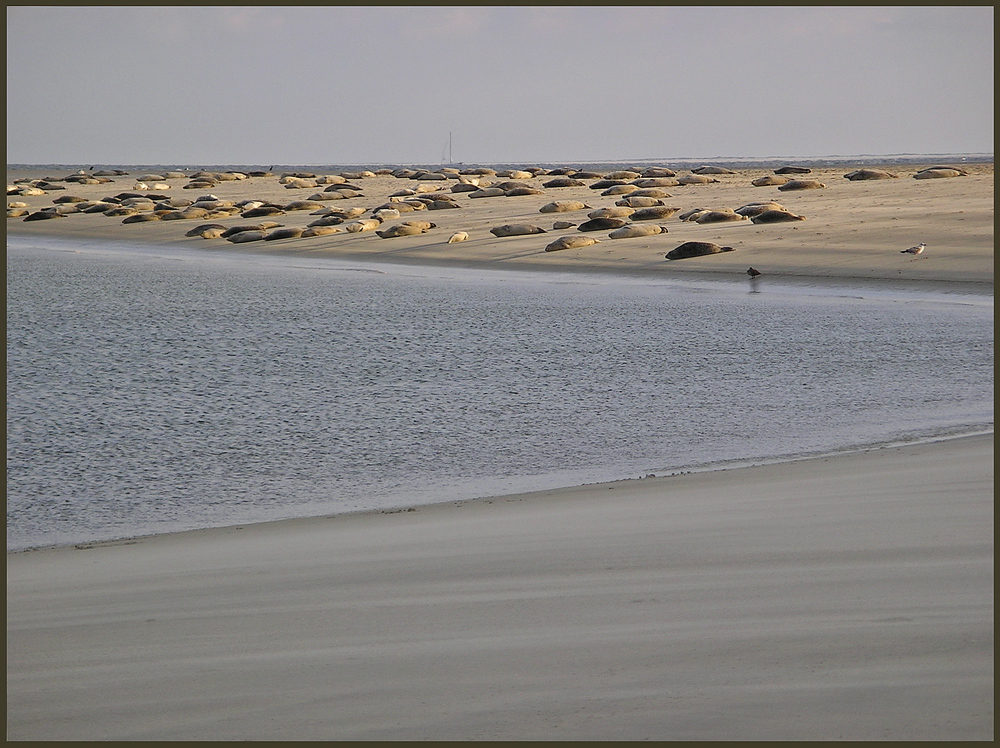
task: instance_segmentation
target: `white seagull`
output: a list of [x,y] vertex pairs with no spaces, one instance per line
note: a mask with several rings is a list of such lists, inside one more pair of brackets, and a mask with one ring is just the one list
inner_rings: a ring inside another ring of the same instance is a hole
[[926,247],[926,243],[921,243],[917,245],[900,251],[902,253],[907,253],[915,255],[920,255],[924,251]]

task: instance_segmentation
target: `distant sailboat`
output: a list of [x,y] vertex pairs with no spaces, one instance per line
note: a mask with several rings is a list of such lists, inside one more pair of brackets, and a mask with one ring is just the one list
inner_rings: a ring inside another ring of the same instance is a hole
[[[461,161],[457,164],[453,161],[452,150],[452,132],[449,132],[448,142],[443,150],[441,160],[443,165],[461,165]],[[447,161],[445,161],[445,154],[447,154]]]

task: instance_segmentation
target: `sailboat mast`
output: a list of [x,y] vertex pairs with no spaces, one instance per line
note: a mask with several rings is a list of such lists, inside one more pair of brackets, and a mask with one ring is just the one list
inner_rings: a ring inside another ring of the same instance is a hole
[[452,149],[452,133],[453,132],[449,131],[449,146],[448,150],[449,160],[449,164],[453,164]]

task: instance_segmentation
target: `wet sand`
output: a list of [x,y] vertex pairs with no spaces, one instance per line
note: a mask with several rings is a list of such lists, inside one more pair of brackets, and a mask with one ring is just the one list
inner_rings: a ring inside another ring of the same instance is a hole
[[763,466],[587,486],[401,511],[280,522],[8,555],[8,738],[118,740],[268,739],[991,740],[993,731],[993,439],[990,435]]

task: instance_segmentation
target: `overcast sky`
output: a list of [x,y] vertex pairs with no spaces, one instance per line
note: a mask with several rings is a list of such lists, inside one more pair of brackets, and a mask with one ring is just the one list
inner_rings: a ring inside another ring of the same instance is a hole
[[451,132],[453,160],[470,163],[584,162],[646,159],[993,152],[994,104],[993,7],[489,7],[163,7],[7,7],[7,163],[126,164],[441,164]]

